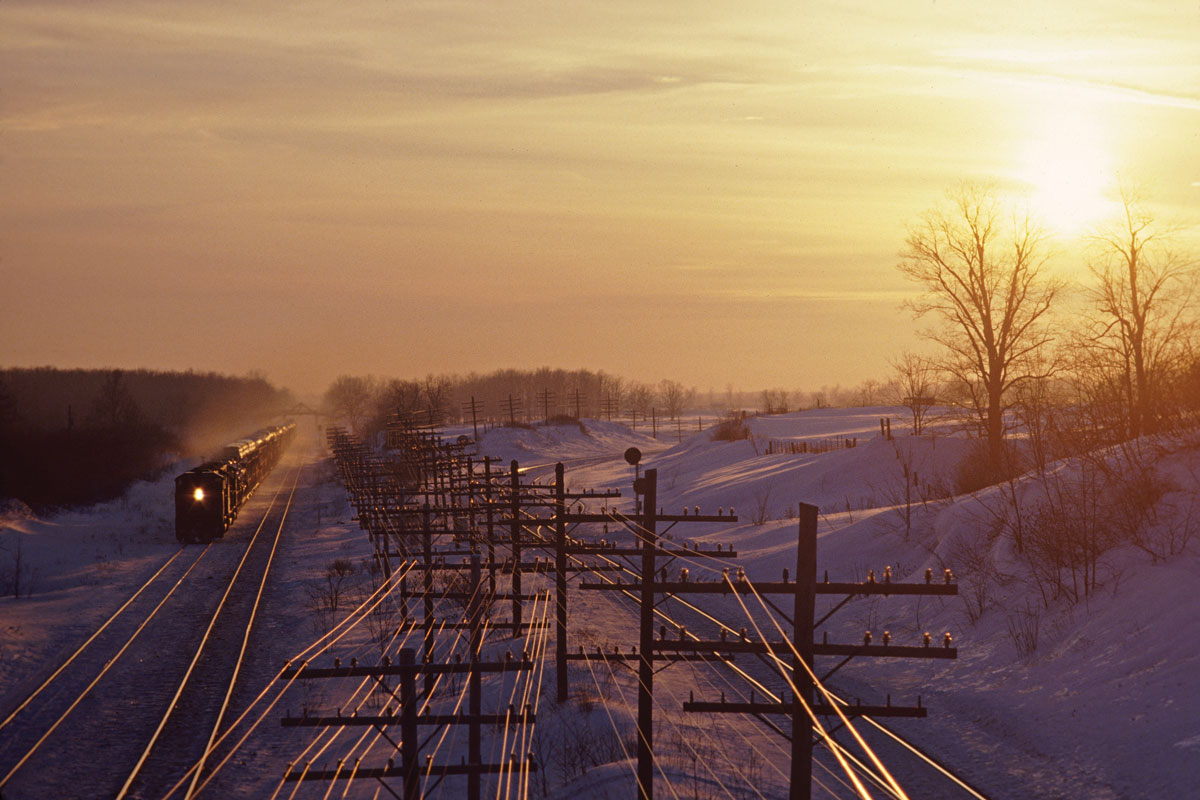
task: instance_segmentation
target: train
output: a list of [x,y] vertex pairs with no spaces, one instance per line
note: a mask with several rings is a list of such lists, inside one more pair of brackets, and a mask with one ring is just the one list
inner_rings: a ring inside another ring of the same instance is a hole
[[176,535],[181,544],[206,543],[222,537],[235,520],[242,505],[276,464],[295,435],[295,422],[261,429],[248,437],[225,445],[214,458],[176,477],[175,485]]

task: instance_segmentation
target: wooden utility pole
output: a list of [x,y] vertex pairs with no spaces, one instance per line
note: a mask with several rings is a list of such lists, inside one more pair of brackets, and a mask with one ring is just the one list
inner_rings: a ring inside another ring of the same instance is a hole
[[522,636],[522,571],[521,559],[522,555],[521,540],[521,504],[518,460],[514,459],[510,463],[510,483],[511,499],[510,544],[513,562],[512,581],[512,629],[514,638]]
[[482,402],[476,400],[472,394],[469,403],[464,403],[465,410],[469,409],[471,416],[475,441],[478,442],[479,438],[478,421],[478,412],[482,410]]
[[793,695],[792,708],[792,742],[790,786],[790,800],[811,800],[813,742],[811,720],[806,709],[814,707],[814,686],[811,676],[814,663],[813,654],[814,635],[815,593],[817,574],[817,542],[818,506],[800,502],[798,507],[799,521],[796,568],[796,584],[793,615],[793,645],[800,658],[793,657],[793,680],[796,691]]
[[566,513],[564,465],[560,462],[555,465],[555,498],[554,505],[555,527],[556,637],[556,678],[557,702],[564,703],[568,696],[568,677],[566,669],[567,641],[567,599],[566,566]]
[[653,770],[654,766],[653,739],[653,628],[657,498],[657,469],[646,469],[642,477],[644,501],[644,511],[639,525],[638,536],[642,550],[641,568],[640,631],[638,670],[639,677],[637,730],[638,734],[637,763],[638,792],[640,800],[653,800]]
[[546,389],[542,389],[537,395],[539,401],[543,408],[543,416],[544,422],[548,423],[550,416],[550,404],[555,400],[555,394],[552,390]]

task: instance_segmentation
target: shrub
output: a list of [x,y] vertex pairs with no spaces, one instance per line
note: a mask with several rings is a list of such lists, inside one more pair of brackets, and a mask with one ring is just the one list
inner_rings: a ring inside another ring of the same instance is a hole
[[969,494],[978,490],[1001,482],[1020,473],[1019,459],[1014,449],[1006,443],[1001,460],[1002,465],[998,473],[991,465],[987,440],[981,440],[975,442],[964,459],[959,463],[954,477],[955,489],[957,494]]
[[749,439],[751,435],[751,431],[745,423],[745,414],[740,412],[736,413],[732,412],[714,427],[710,435],[712,441],[737,441]]
[[1024,609],[1019,609],[1014,613],[1007,616],[1007,631],[1010,639],[1013,643],[1018,656],[1024,658],[1033,654],[1038,649],[1041,615],[1041,609],[1027,601]]
[[559,426],[576,426],[584,435],[588,434],[588,430],[581,420],[573,416],[566,414],[559,414],[549,417],[546,421],[546,425]]
[[751,512],[751,521],[754,526],[761,526],[770,520],[770,506],[771,492],[769,487],[756,491],[753,506]]

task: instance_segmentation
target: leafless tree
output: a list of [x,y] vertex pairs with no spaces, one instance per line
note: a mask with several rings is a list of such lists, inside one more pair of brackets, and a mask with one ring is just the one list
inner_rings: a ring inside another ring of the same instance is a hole
[[423,382],[422,388],[428,412],[431,418],[439,420],[449,411],[450,395],[453,387],[450,379],[443,375],[435,375],[431,373],[427,375]]
[[688,390],[684,385],[674,380],[665,379],[660,382],[659,389],[659,394],[663,401],[668,416],[673,419],[677,419],[682,412],[688,397]]
[[881,389],[883,388],[879,380],[872,379],[866,379],[857,387],[858,401],[859,405],[865,407],[875,405]]
[[0,377],[0,442],[2,442],[5,434],[9,431],[15,429],[17,417],[16,403],[11,394],[7,389],[4,380]]
[[761,395],[762,409],[764,414],[786,414],[789,410],[788,390],[780,389],[763,389]]
[[997,189],[991,185],[964,184],[948,193],[949,204],[929,211],[909,232],[898,269],[924,290],[921,297],[906,304],[919,317],[932,314],[942,324],[925,334],[945,348],[946,356],[942,366],[958,383],[973,389],[987,441],[990,469],[998,476],[1003,467],[1004,417],[1011,388],[1030,374],[1026,370],[1028,358],[1051,339],[1045,319],[1062,284],[1042,274],[1046,258],[1043,234],[1026,211],[1013,213],[1009,225]]
[[92,424],[107,428],[119,428],[132,426],[142,421],[142,412],[130,393],[121,370],[113,370],[106,374],[101,388],[93,401],[89,417]]
[[423,388],[421,384],[414,380],[391,379],[382,386],[379,391],[377,402],[379,412],[390,415],[395,413],[406,414],[422,410],[422,402]]
[[655,395],[653,390],[649,386],[642,384],[631,384],[627,390],[628,405],[634,411],[644,416],[649,414],[655,402]]
[[335,417],[343,419],[348,422],[354,432],[359,433],[364,420],[370,411],[375,399],[378,381],[374,377],[341,375],[326,390],[323,399],[323,405],[326,411]]
[[1014,399],[1015,414],[1025,432],[1029,459],[1040,474],[1044,473],[1049,462],[1067,454],[1072,443],[1057,440],[1061,435],[1059,427],[1064,417],[1062,409],[1067,404],[1057,380],[1048,376],[1057,372],[1057,364],[1050,362],[1056,356],[1049,354],[1040,354],[1036,357],[1034,374],[1030,379],[1022,382],[1016,387]]
[[895,401],[909,409],[912,418],[914,435],[920,435],[924,429],[929,411],[936,401],[935,395],[937,387],[938,369],[932,360],[910,352],[906,352],[891,363],[896,377],[892,385],[896,396]]
[[414,380],[393,379],[372,387],[373,394],[371,402],[370,417],[365,429],[366,434],[373,435],[385,429],[388,423],[397,415],[404,417],[417,413],[425,413],[425,408],[422,402],[423,392],[422,384]]
[[600,394],[600,401],[603,405],[606,401],[613,412],[618,413],[624,402],[626,390],[626,383],[623,378],[599,372],[597,382]]
[[1125,411],[1128,435],[1134,437],[1157,430],[1164,393],[1169,376],[1183,368],[1189,337],[1196,320],[1188,316],[1196,279],[1195,263],[1172,250],[1173,228],[1159,223],[1133,190],[1122,189],[1122,213],[1116,221],[1093,237],[1093,256],[1088,264],[1097,282],[1089,291],[1096,313],[1089,326],[1086,344],[1109,374],[1116,376]]

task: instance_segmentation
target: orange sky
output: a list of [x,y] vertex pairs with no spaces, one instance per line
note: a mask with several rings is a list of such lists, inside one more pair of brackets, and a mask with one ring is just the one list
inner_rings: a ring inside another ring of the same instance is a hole
[[906,227],[958,179],[991,178],[1031,193],[1059,234],[1063,266],[1077,263],[1075,234],[1096,214],[1116,174],[1141,182],[1165,216],[1200,221],[1200,5],[1188,2],[855,3],[415,2],[240,4],[221,2],[3,2],[0,14],[0,364],[258,370],[298,391],[319,391],[339,372],[399,375],[545,365],[598,368],[648,381],[668,376],[699,387],[812,387],[887,375],[886,359],[917,343],[916,326],[898,304],[911,291],[894,268]]

